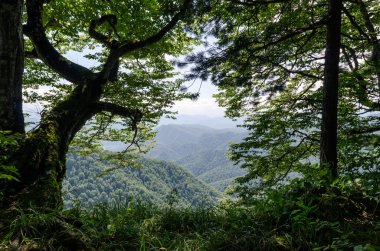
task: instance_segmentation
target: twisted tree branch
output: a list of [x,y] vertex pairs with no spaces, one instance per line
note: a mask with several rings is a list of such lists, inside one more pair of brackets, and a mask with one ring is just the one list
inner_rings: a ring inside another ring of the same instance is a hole
[[24,34],[28,36],[31,40],[36,50],[38,57],[47,65],[53,70],[55,71],[64,78],[72,83],[79,84],[86,80],[95,78],[96,75],[88,69],[69,60],[60,54],[52,45],[49,41],[46,35],[45,29],[42,24],[43,0],[27,0],[26,3],[28,17],[27,24],[23,28]]
[[115,33],[117,34],[116,28],[115,27],[117,23],[117,19],[115,15],[109,14],[111,15],[106,15],[99,18],[91,21],[89,29],[89,36],[107,46],[108,48],[115,49],[120,46],[120,44],[117,40],[112,38],[111,36],[107,36],[100,33],[96,31],[96,27],[101,25],[107,22],[113,28]]
[[120,59],[119,58],[128,53],[134,51],[144,48],[153,44],[159,41],[175,27],[179,21],[183,18],[185,14],[192,4],[192,0],[186,0],[178,13],[174,15],[172,19],[162,28],[155,34],[143,40],[139,41],[127,41],[127,40],[120,42],[120,46],[116,49],[112,49],[105,64],[104,63],[103,69],[101,73],[102,78],[108,79],[116,62]]
[[112,103],[99,101],[94,104],[93,104],[92,108],[94,112],[95,113],[104,112],[108,112],[114,115],[118,115],[124,117],[130,118],[132,122],[132,126],[134,126],[142,120],[143,115],[141,111],[137,109],[132,109],[115,104]]

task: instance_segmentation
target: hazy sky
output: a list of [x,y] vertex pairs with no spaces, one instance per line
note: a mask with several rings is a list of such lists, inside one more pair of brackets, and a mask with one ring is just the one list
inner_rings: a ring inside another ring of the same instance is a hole
[[[200,87],[201,81],[198,80],[194,83],[187,83],[188,86],[192,85],[189,89],[190,92],[197,92],[200,88],[200,96],[198,100],[194,101],[188,100],[184,100],[176,103],[173,109],[178,112],[178,115],[199,115],[213,117],[224,117],[224,108],[219,107],[212,95],[217,92],[217,88],[209,82],[203,82],[201,88]],[[87,67],[91,67],[97,64],[97,62],[85,58],[78,53],[68,53],[66,56],[71,60],[76,63],[80,64]]]
[[[211,117],[224,117],[224,108],[219,107],[212,95],[217,92],[217,88],[213,85],[208,82],[203,82],[200,91],[200,95],[199,99],[195,101],[189,100],[185,100],[176,102],[174,109],[178,111],[178,114],[187,115],[203,115]],[[193,87],[188,90],[192,91],[197,92],[201,83],[196,83]]]

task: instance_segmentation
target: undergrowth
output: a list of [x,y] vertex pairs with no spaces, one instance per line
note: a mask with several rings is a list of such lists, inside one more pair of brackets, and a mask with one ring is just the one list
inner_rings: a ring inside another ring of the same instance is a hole
[[302,180],[296,180],[291,184],[280,189],[267,191],[265,198],[256,198],[248,203],[232,202],[225,202],[216,207],[204,208],[180,208],[173,205],[163,208],[132,200],[120,201],[112,205],[100,204],[90,209],[84,209],[78,205],[71,209],[62,212],[33,209],[17,209],[12,218],[2,220],[0,227],[1,241],[0,250],[174,250],[333,250],[380,250],[380,240],[379,197],[378,190],[363,190],[351,181],[341,180],[326,189],[316,183],[306,183]]

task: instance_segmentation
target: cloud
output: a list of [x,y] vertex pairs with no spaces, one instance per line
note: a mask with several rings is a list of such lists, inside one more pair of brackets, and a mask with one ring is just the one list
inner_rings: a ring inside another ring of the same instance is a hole
[[180,115],[204,115],[210,117],[223,117],[224,115],[224,108],[219,107],[214,98],[199,98],[199,99],[195,101],[189,100],[185,100],[176,102],[174,107],[173,108],[174,111],[178,111],[179,116]]

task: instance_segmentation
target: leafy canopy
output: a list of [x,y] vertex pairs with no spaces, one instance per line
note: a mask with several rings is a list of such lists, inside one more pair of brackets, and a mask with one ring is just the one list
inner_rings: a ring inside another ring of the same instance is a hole
[[[205,20],[208,25],[203,26],[204,30],[217,39],[206,52],[188,57],[188,63],[196,63],[190,78],[210,76],[213,83],[219,87],[219,92],[216,96],[220,105],[226,107],[228,116],[232,118],[245,117],[244,126],[251,133],[242,143],[233,145],[231,149],[231,158],[248,170],[248,174],[238,180],[242,185],[236,189],[240,195],[249,198],[251,193],[262,192],[263,187],[271,187],[284,180],[302,176],[317,169],[322,107],[322,86],[326,45],[327,1],[285,1],[225,0],[223,1],[211,1],[211,9],[205,16]],[[355,177],[365,172],[378,172],[379,146],[378,134],[374,133],[380,129],[378,114],[380,98],[380,44],[378,39],[380,19],[379,5],[372,1],[354,0],[344,2],[342,17],[342,42],[340,60],[340,76],[338,128],[339,135],[338,148],[340,174]]]
[[[142,120],[136,128],[131,118],[117,115],[110,112],[100,112],[89,121],[77,137],[75,145],[80,146],[83,151],[86,147],[94,146],[102,140],[121,141],[128,144],[133,143],[139,148],[141,144],[153,135],[150,130],[162,115],[171,115],[169,109],[176,100],[184,96],[177,92],[183,81],[179,77],[171,61],[175,57],[188,53],[195,42],[184,30],[184,23],[179,23],[157,42],[153,44],[125,54],[119,60],[119,73],[116,79],[106,85],[99,101],[126,107],[130,110],[138,109],[143,115]],[[95,0],[78,1],[68,0],[66,1],[50,1],[44,5],[42,22],[46,30],[46,34],[49,40],[58,52],[77,59],[74,63],[88,62],[93,72],[101,72],[111,51],[107,43],[112,43],[117,40],[125,43],[142,41],[160,32],[174,17],[182,9],[183,1],[147,1],[143,0],[133,1],[117,1]],[[24,93],[25,101],[29,103],[37,102],[43,106],[42,116],[58,103],[67,99],[76,87],[65,80],[45,63],[35,57],[34,45],[30,40],[26,39],[27,58],[24,79]],[[100,39],[94,39],[94,35],[106,36],[106,42]],[[77,60],[83,56],[88,59]],[[104,17],[109,18],[100,21]]]

